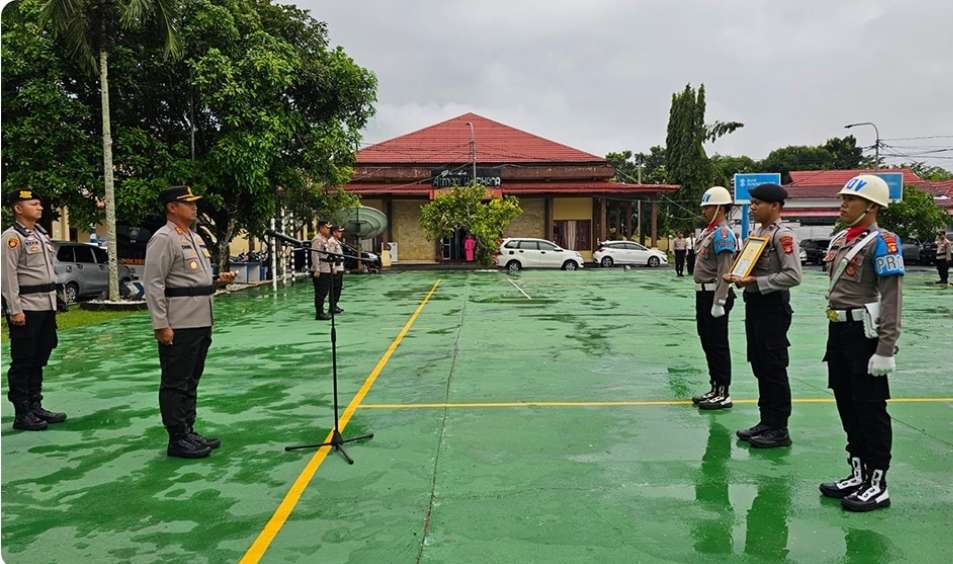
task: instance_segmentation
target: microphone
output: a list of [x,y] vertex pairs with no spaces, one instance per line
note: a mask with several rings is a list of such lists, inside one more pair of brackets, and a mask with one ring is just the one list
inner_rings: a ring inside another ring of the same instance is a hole
[[309,243],[291,237],[285,234],[276,231],[271,229],[265,229],[265,234],[278,239],[293,246],[300,247],[305,247],[309,245]]

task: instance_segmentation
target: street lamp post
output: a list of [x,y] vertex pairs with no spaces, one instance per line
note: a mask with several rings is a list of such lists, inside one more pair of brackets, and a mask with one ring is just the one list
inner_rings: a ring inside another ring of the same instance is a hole
[[857,126],[866,125],[872,126],[874,128],[876,137],[875,142],[875,160],[877,168],[880,168],[880,139],[879,130],[876,125],[872,122],[859,122],[857,123],[853,123],[843,126],[847,129]]

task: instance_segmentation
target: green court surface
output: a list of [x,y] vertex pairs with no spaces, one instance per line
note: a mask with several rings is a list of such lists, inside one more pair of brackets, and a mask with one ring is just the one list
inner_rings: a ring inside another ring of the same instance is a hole
[[349,446],[355,465],[325,451],[284,452],[284,445],[324,441],[331,423],[329,325],[313,319],[310,283],[241,293],[216,300],[215,338],[200,388],[198,430],[224,442],[207,460],[168,459],[157,407],[158,359],[146,314],[63,332],[46,376],[46,405],[69,413],[70,420],[45,432],[13,432],[11,407],[4,401],[2,424],[2,545],[5,562],[312,562],[316,563],[743,562],[949,563],[953,541],[953,289],[930,286],[935,275],[925,269],[907,274],[898,374],[892,377],[895,459],[888,478],[894,507],[868,514],[850,514],[817,493],[818,482],[846,475],[844,436],[826,384],[824,274],[812,269],[794,292],[790,378],[795,399],[791,448],[755,451],[735,439],[734,430],[757,423],[756,386],[744,358],[743,305],[739,301],[731,316],[734,409],[702,414],[684,400],[707,387],[707,373],[695,333],[692,282],[661,269],[588,270],[581,272],[542,271],[519,274],[420,272],[348,277],[338,327],[340,389],[346,436],[374,432],[373,440]]

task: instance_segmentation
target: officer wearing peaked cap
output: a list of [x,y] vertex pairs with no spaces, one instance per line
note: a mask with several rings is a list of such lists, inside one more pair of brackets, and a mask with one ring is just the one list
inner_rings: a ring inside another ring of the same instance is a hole
[[5,203],[11,207],[14,215],[14,224],[2,233],[3,274],[2,279],[2,295],[4,314],[7,320],[11,345],[8,373],[8,398],[14,406],[15,416],[13,427],[20,430],[38,431],[47,429],[48,424],[63,422],[67,414],[48,411],[42,407],[43,371],[53,350],[58,344],[55,315],[57,308],[53,245],[45,230],[37,223],[42,216],[43,206],[38,196],[31,189],[17,189],[5,197]]
[[197,458],[206,456],[221,444],[218,439],[205,437],[195,431],[197,392],[207,353],[211,344],[213,295],[215,286],[234,282],[235,272],[222,273],[217,281],[213,281],[211,257],[203,238],[191,228],[197,218],[197,201],[201,198],[186,186],[173,186],[161,192],[159,199],[165,210],[167,223],[154,233],[147,246],[143,278],[146,299],[158,345],[161,374],[159,405],[163,423],[169,435],[167,454],[172,457]]
[[829,335],[824,359],[828,365],[828,379],[846,435],[850,474],[842,480],[822,483],[819,489],[824,496],[841,499],[842,508],[853,511],[869,511],[890,505],[886,476],[891,460],[892,428],[886,405],[889,394],[887,376],[895,370],[896,344],[900,334],[901,294],[902,279],[905,272],[899,236],[876,226],[877,212],[889,206],[889,191],[886,183],[878,176],[866,174],[853,177],[839,193],[841,198],[840,219],[848,228],[834,236],[824,260],[829,264],[830,278],[828,298]]
[[790,304],[790,289],[801,282],[801,267],[795,234],[781,223],[781,213],[787,194],[783,187],[775,184],[763,184],[751,190],[751,213],[760,225],[751,235],[767,239],[768,243],[748,276],[724,276],[744,288],[747,357],[758,383],[760,420],[755,426],[737,432],[738,437],[750,443],[752,447],[765,448],[787,446],[791,444],[787,424],[791,411],[791,394],[787,372],[789,343],[787,336],[793,314]]

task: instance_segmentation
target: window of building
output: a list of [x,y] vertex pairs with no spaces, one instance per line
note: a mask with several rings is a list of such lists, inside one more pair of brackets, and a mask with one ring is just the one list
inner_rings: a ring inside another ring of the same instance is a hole
[[554,240],[561,248],[573,250],[591,250],[591,241],[590,237],[591,229],[591,220],[559,220],[554,222]]

